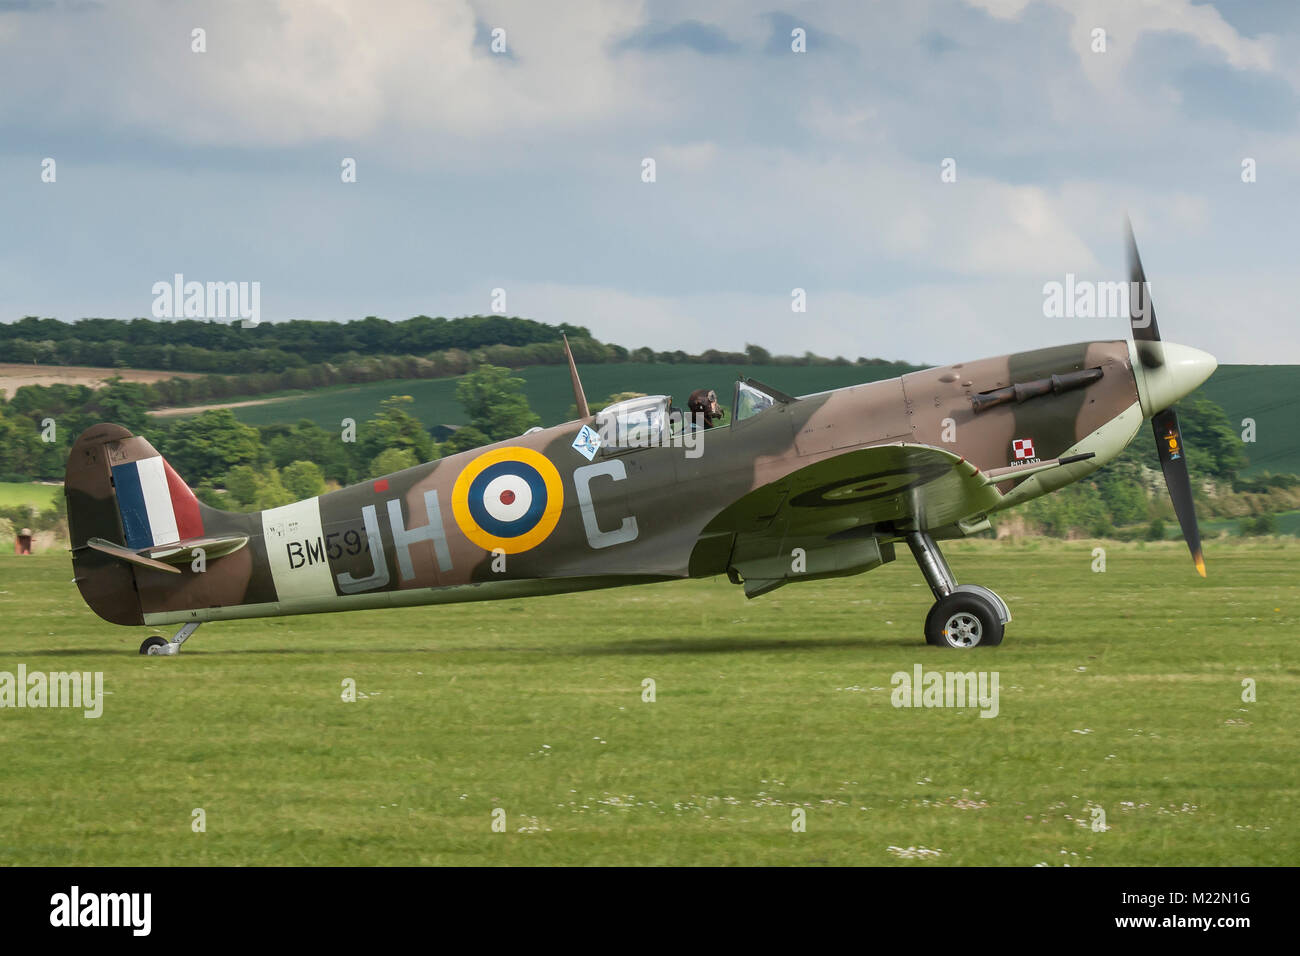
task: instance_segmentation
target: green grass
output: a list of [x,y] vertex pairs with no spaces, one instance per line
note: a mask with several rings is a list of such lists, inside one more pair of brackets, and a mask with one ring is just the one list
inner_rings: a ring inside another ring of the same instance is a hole
[[24,483],[0,482],[0,508],[7,508],[22,505],[34,505],[43,510],[53,506],[57,498],[62,492],[62,487],[57,485],[48,485],[32,482]]
[[[680,405],[695,388],[713,388],[728,407],[738,373],[761,381],[792,394],[805,394],[899,375],[897,368],[873,366],[790,366],[678,365],[624,363],[585,366],[580,370],[586,395],[594,404],[622,390],[672,395]],[[246,423],[259,425],[292,422],[307,418],[332,429],[346,416],[361,422],[375,414],[381,401],[394,394],[411,395],[415,401],[413,413],[427,425],[463,423],[466,415],[454,396],[458,378],[422,380],[398,380],[322,389],[271,403],[234,409],[236,416]],[[567,420],[573,395],[567,366],[538,366],[518,370],[531,406],[548,426]]]
[[[1107,573],[1091,573],[1093,542],[963,543],[948,549],[957,576],[998,589],[1016,615],[1002,648],[962,653],[925,647],[917,636],[931,598],[908,558],[861,577],[794,585],[749,603],[722,578],[527,600],[205,625],[175,659],[139,658],[135,648],[150,631],[103,624],[79,602],[64,554],[0,558],[0,669],[103,671],[107,698],[99,720],[68,710],[0,710],[5,787],[0,788],[0,864],[1006,864],[1015,865],[1286,864],[1297,859],[1300,779],[1295,753],[1300,677],[1295,648],[1300,602],[1296,544],[1211,545],[1208,581],[1195,577],[1182,544],[1107,545]],[[919,663],[928,669],[994,669],[1000,674],[1000,715],[982,720],[976,710],[896,709],[890,703],[891,675]],[[897,859],[889,846],[941,850],[932,861]],[[1105,809],[1109,832],[1089,830],[1091,806]],[[1241,702],[1241,681],[1257,680],[1258,703]],[[345,677],[364,695],[353,704],[339,699]],[[506,810],[507,833],[491,832],[493,808]],[[206,810],[207,832],[191,832],[192,809]],[[807,811],[807,832],[791,832],[794,808]],[[657,701],[641,701],[644,679],[657,681]]]

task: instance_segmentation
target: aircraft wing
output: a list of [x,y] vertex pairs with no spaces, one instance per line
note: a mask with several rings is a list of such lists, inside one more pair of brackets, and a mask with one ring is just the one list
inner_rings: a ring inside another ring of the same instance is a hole
[[[706,531],[736,533],[731,565],[735,577],[743,579],[749,597],[793,580],[848,574],[870,569],[893,558],[893,545],[887,542],[899,530],[924,529],[941,538],[981,531],[988,524],[984,513],[995,508],[1002,497],[995,484],[1002,469],[987,475],[969,461],[940,448],[917,444],[891,442],[827,457],[761,486],[734,502],[712,521]],[[1040,469],[1029,465],[1015,476]]]

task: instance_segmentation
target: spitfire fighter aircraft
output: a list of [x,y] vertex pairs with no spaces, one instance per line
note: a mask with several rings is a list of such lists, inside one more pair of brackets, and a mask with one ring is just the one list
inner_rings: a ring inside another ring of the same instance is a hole
[[1217,367],[1206,352],[1161,341],[1130,229],[1130,278],[1142,308],[1133,311],[1133,340],[1084,342],[933,368],[895,378],[795,398],[751,379],[737,382],[730,420],[714,425],[716,414],[682,415],[665,395],[629,399],[590,415],[570,352],[579,419],[253,515],[205,506],[145,438],[108,423],[80,434],[69,455],[65,486],[76,584],[89,606],[105,620],[122,625],[183,625],[170,641],[152,635],[140,653],[173,655],[202,622],[517,597],[724,574],[752,598],[794,581],[860,573],[895,559],[897,543],[905,542],[936,598],[923,628],[929,644],[958,648],[999,644],[1011,615],[1004,601],[985,586],[958,584],[936,543],[989,529],[991,515],[1083,478],[1120,453],[1146,419],[1151,419],[1167,486],[1198,572],[1205,571],[1175,402],[1198,387]]

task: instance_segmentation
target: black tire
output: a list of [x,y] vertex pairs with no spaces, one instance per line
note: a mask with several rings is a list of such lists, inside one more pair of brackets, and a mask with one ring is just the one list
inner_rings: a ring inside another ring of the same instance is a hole
[[164,646],[169,642],[165,639],[156,635],[148,637],[141,645],[139,651],[140,655],[148,655],[150,648],[155,647]]
[[[957,649],[968,649],[978,646],[998,646],[1002,641],[1005,632],[998,611],[991,602],[977,594],[966,592],[956,592],[936,602],[930,610],[925,623],[926,644]],[[946,632],[950,624],[954,625],[951,638]]]

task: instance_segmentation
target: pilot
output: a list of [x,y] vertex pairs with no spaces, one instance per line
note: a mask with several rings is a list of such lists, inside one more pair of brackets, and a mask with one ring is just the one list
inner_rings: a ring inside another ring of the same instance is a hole
[[688,398],[688,419],[694,428],[710,428],[714,426],[714,421],[723,417],[723,412],[718,402],[715,391],[708,389],[696,389]]

